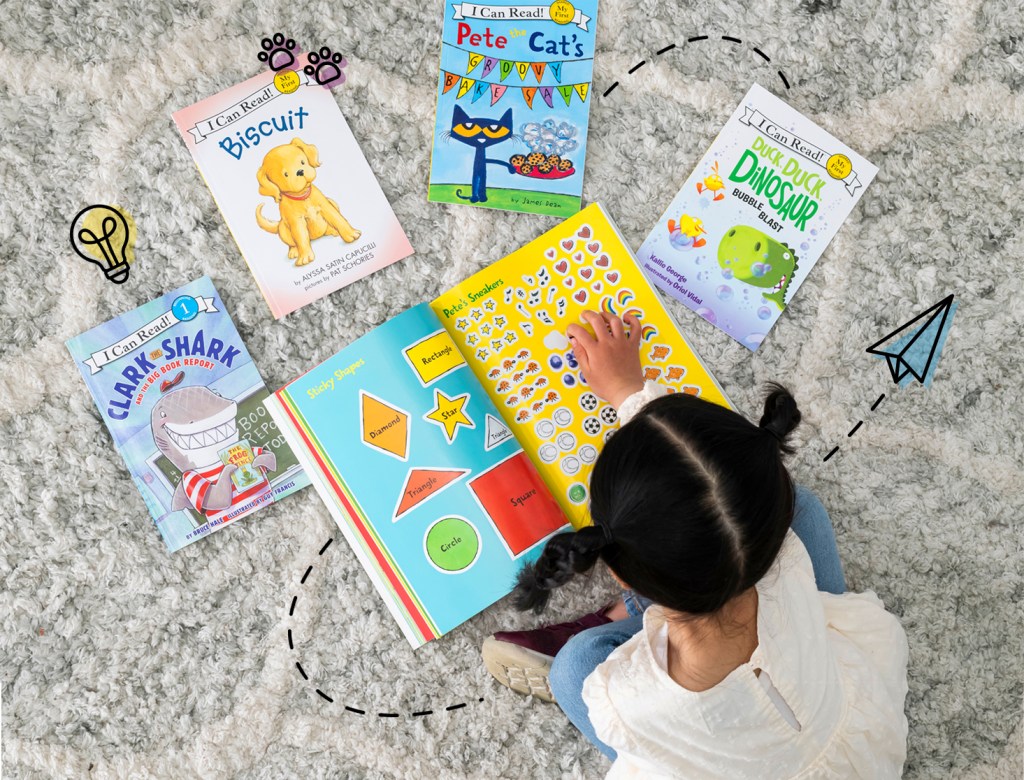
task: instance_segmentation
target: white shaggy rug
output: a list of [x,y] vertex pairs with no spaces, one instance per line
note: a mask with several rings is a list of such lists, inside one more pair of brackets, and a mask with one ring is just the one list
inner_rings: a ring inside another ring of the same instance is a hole
[[[279,386],[385,319],[437,293],[555,224],[555,220],[425,203],[442,5],[357,1],[5,0],[0,18],[0,252],[0,405],[2,770],[6,778],[249,778],[600,778],[609,765],[553,708],[494,685],[478,659],[481,640],[496,629],[531,624],[504,602],[413,655],[311,489],[172,556],[167,554],[63,345],[65,339],[204,273],[212,275],[269,386]],[[751,83],[757,79],[877,164],[881,172],[759,352],[754,355],[678,305],[671,308],[740,408],[754,412],[763,382],[776,378],[792,387],[805,414],[794,471],[831,509],[851,588],[873,588],[903,621],[911,646],[907,777],[1008,778],[1021,776],[1024,483],[1020,377],[1024,312],[1024,10],[1016,0],[913,0],[875,4],[847,0],[647,2],[601,1],[585,198],[604,204],[636,247]],[[415,256],[274,323],[169,115],[256,72],[260,37],[281,30],[308,47],[326,44],[348,55],[348,81],[334,93],[415,247]],[[931,388],[896,390],[866,346],[950,292],[961,304]],[[95,201],[122,204],[139,222],[138,258],[127,284],[116,288],[72,254],[67,226],[78,209]],[[559,594],[548,616],[560,619],[594,608],[613,591],[602,575]],[[882,391],[889,397],[874,413],[867,408]]]

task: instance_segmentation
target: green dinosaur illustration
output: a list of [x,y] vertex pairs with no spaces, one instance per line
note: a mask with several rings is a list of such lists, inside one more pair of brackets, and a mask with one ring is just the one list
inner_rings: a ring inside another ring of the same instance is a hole
[[731,270],[735,279],[759,288],[771,288],[771,292],[762,292],[763,297],[775,303],[781,310],[785,308],[785,297],[798,265],[798,258],[793,250],[757,229],[744,225],[736,225],[726,232],[718,246],[718,263],[722,268]]

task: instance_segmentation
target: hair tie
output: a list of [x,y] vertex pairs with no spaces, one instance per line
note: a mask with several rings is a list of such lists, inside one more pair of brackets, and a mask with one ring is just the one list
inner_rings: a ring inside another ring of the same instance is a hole
[[783,441],[783,436],[778,433],[775,429],[766,425],[760,425],[761,429],[766,431],[770,434],[775,438],[777,442],[782,443]]

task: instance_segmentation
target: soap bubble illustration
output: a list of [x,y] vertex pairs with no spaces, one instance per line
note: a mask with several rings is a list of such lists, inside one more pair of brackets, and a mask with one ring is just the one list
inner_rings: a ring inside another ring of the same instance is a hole
[[733,291],[731,287],[727,285],[720,285],[716,290],[716,295],[720,300],[727,301],[731,299],[733,295]]

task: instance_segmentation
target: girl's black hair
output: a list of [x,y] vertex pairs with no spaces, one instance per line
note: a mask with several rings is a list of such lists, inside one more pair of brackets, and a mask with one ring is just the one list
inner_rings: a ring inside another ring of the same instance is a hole
[[730,409],[681,392],[652,401],[608,440],[592,471],[590,512],[594,525],[550,538],[538,561],[520,571],[515,595],[516,607],[541,612],[551,591],[601,560],[635,592],[674,611],[695,615],[711,615],[763,577],[775,560],[793,517],[794,488],[782,455],[793,452],[786,440],[802,418],[792,395],[781,385],[771,384],[759,427]]

